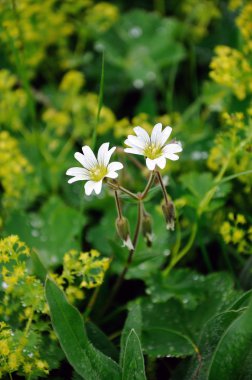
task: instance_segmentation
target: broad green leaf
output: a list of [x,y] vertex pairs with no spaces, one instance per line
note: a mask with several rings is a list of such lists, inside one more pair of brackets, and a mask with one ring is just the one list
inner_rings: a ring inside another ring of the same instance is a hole
[[80,245],[78,241],[78,237],[83,227],[85,219],[81,213],[65,204],[60,198],[53,196],[46,202],[38,213],[31,213],[27,214],[18,212],[13,214],[6,223],[6,229],[7,233],[16,234],[32,248],[36,249],[42,262],[46,267],[61,264],[64,254],[71,249],[80,249]]
[[178,331],[170,329],[155,327],[151,328],[151,326],[148,330],[144,330],[142,339],[144,350],[149,356],[154,357],[178,357],[192,355],[197,349],[196,345],[193,342],[187,335],[184,335]]
[[122,366],[126,344],[126,342],[130,332],[133,328],[139,339],[141,339],[142,323],[142,317],[140,303],[134,302],[136,303],[133,303],[129,304],[129,310],[127,318],[125,322],[123,330],[121,335],[120,348],[120,362],[121,366]]
[[171,272],[169,276],[164,276],[162,272],[159,272],[150,277],[147,281],[147,294],[149,294],[154,303],[159,302],[165,302],[171,298],[175,298],[181,301],[185,306],[189,308],[193,308],[197,305],[200,300],[204,298],[205,277],[193,271],[186,269],[176,269]]
[[[242,379],[241,374],[242,370],[244,374],[244,367],[246,362],[247,364],[248,355],[251,355],[252,337],[252,303],[251,301],[246,311],[229,326],[222,336],[214,352],[210,365],[207,380],[214,380],[218,379],[227,380],[233,380]],[[246,373],[252,378],[252,372],[250,374]]]
[[106,355],[113,359],[113,360],[118,361],[119,354],[117,349],[115,346],[108,338],[99,328],[99,327],[90,321],[89,320],[86,324],[87,335],[92,344],[99,350]]
[[46,296],[50,311],[53,327],[58,337],[62,348],[65,353],[68,360],[78,374],[79,373],[85,380],[105,380],[109,379],[118,380],[120,379],[120,370],[117,364],[111,359],[100,352],[89,342],[83,320],[80,314],[76,308],[69,304],[62,290],[60,290],[54,282],[48,278],[46,282]]
[[234,301],[237,297],[237,293],[233,288],[233,282],[231,277],[225,273],[214,273],[203,278],[199,275],[199,285],[200,291],[194,301],[194,307],[188,308],[188,303],[185,297],[183,302],[177,300],[175,296],[162,303],[153,303],[151,297],[142,298],[141,305],[143,318],[142,341],[144,350],[151,355],[160,356],[181,356],[192,355],[197,349],[199,339],[199,335],[205,323],[219,313],[226,310]]
[[[185,49],[180,41],[183,31],[183,24],[176,20],[171,18],[162,18],[156,13],[152,13],[141,10],[134,10],[121,16],[117,23],[106,33],[101,36],[98,41],[105,48],[107,61],[119,72],[124,72],[124,75],[118,75],[121,81],[121,85],[128,86],[130,82],[124,79],[128,79],[137,87],[139,82],[140,85],[158,83],[160,78],[162,69],[171,65],[177,65],[186,55]],[[173,52],[167,55],[167,51]]]
[[146,380],[144,362],[140,341],[134,329],[132,329],[129,334],[126,342],[123,360],[122,380]]
[[199,345],[198,345],[200,356],[198,354],[194,356],[191,360],[189,368],[185,377],[183,380],[189,380],[193,378],[197,373],[197,380],[206,380],[207,376],[207,372],[210,364],[213,353],[222,335],[227,329],[233,321],[241,315],[242,311],[237,311],[231,310],[226,312],[219,314],[208,321],[202,331],[200,338]]

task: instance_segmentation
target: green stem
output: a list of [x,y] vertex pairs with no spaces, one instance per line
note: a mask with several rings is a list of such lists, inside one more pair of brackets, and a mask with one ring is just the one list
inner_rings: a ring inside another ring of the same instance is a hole
[[168,276],[172,268],[186,255],[192,246],[194,242],[197,232],[198,228],[198,224],[194,222],[189,239],[186,245],[179,254],[173,257],[168,265],[163,271],[164,276]]
[[158,179],[160,183],[164,198],[166,204],[170,203],[169,202],[168,195],[164,184],[163,181],[162,177],[159,171],[158,170],[156,171],[158,178]]
[[112,290],[109,298],[103,310],[102,309],[102,314],[104,314],[110,306],[111,305],[121,286],[126,274],[127,273],[133,258],[134,252],[135,252],[138,239],[141,228],[142,222],[142,217],[143,211],[142,204],[141,200],[139,200],[138,205],[138,213],[137,222],[134,235],[133,241],[133,245],[134,249],[130,250],[129,253],[127,260],[124,267],[115,284]]
[[132,198],[133,198],[139,201],[139,198],[137,194],[135,194],[127,189],[121,186],[117,183],[112,183],[107,181],[107,184],[114,190],[119,190],[128,195]]
[[141,195],[141,199],[143,200],[145,198],[149,191],[153,183],[155,177],[155,173],[156,172],[152,171],[149,177],[148,182],[144,190]]
[[117,190],[115,190],[115,201],[118,215],[119,219],[122,219],[123,215],[122,217],[122,210],[121,205],[118,194]]
[[93,293],[91,298],[90,299],[85,311],[84,316],[84,320],[86,321],[91,312],[96,301],[100,290],[100,286],[98,287],[97,287]]

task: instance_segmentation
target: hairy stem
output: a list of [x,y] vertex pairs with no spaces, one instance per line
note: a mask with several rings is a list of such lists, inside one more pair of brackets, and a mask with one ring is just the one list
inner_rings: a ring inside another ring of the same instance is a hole
[[159,171],[157,169],[156,174],[157,172],[158,179],[160,183],[164,198],[166,204],[170,203],[169,202],[168,196],[163,180],[161,175]]
[[115,284],[112,290],[109,298],[108,301],[103,310],[103,313],[105,313],[112,303],[120,288],[132,261],[133,257],[136,247],[140,231],[141,230],[142,220],[143,209],[141,200],[139,200],[138,205],[138,213],[137,222],[134,235],[133,241],[133,245],[134,249],[130,250],[129,253],[127,260],[124,267]]
[[122,209],[120,201],[118,194],[118,192],[116,189],[114,193],[115,195],[115,200],[118,216],[121,220],[123,216],[122,215]]

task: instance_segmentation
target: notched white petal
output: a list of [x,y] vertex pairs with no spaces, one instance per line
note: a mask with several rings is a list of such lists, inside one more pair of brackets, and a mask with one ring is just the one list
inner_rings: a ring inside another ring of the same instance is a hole
[[124,152],[129,153],[140,155],[143,155],[143,151],[139,148],[126,148],[125,147]]
[[108,154],[109,148],[109,143],[107,142],[108,143],[103,143],[100,147],[98,151],[97,159],[100,165],[104,165],[104,163],[106,160],[106,155]]
[[172,128],[169,126],[168,126],[165,128],[164,129],[161,134],[161,146],[163,146],[166,142],[170,136],[171,132],[172,132]]
[[147,145],[150,141],[150,137],[146,130],[145,131],[142,127],[138,126],[133,129],[137,136],[141,137],[145,142]]
[[162,125],[161,123],[157,123],[154,127],[152,131],[151,138],[151,142],[156,145],[157,145],[161,144],[162,134],[161,135],[162,131]]
[[107,168],[108,168],[108,171],[112,171],[121,170],[123,168],[123,164],[120,162],[115,161],[115,162],[110,163]]
[[156,160],[152,160],[148,158],[146,158],[146,165],[148,169],[152,171],[153,170],[155,169],[156,164]]
[[69,185],[70,184],[73,183],[77,181],[81,181],[86,179],[83,175],[79,175],[79,176],[72,177],[72,178],[68,180]]
[[118,173],[117,172],[109,171],[111,172],[107,173],[105,177],[109,178],[114,179],[118,177]]
[[86,183],[84,187],[86,195],[88,195],[88,196],[93,192],[95,184],[97,183],[93,181],[90,181],[86,182]]
[[102,180],[98,181],[100,182],[95,182],[94,189],[94,190],[97,195],[100,194],[102,187]]
[[157,159],[156,160],[157,165],[161,168],[159,169],[164,169],[166,164],[166,160],[165,157],[161,156],[163,157],[161,157]]

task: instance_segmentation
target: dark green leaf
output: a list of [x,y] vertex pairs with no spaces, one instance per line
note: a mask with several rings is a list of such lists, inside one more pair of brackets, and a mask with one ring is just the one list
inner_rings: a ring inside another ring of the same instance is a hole
[[111,359],[100,352],[89,342],[82,317],[76,308],[69,304],[62,290],[60,290],[54,282],[48,278],[46,282],[46,297],[49,305],[52,322],[54,329],[59,339],[62,348],[65,353],[68,360],[75,370],[78,373],[86,379],[91,380],[105,380],[109,379],[118,380],[120,379],[120,371],[118,365]]
[[[244,369],[245,363],[247,364],[248,355],[251,355],[252,337],[252,302],[250,302],[248,309],[229,326],[222,336],[212,357],[208,373],[208,380],[214,380],[218,379],[227,380],[234,380],[241,379],[241,372],[245,373]],[[245,375],[252,377],[252,372],[248,373]],[[250,369],[251,371],[251,364]]]
[[123,369],[122,380],[146,380],[144,364],[144,360],[141,347],[140,341],[134,329],[133,328],[130,332],[126,342],[123,360]]

